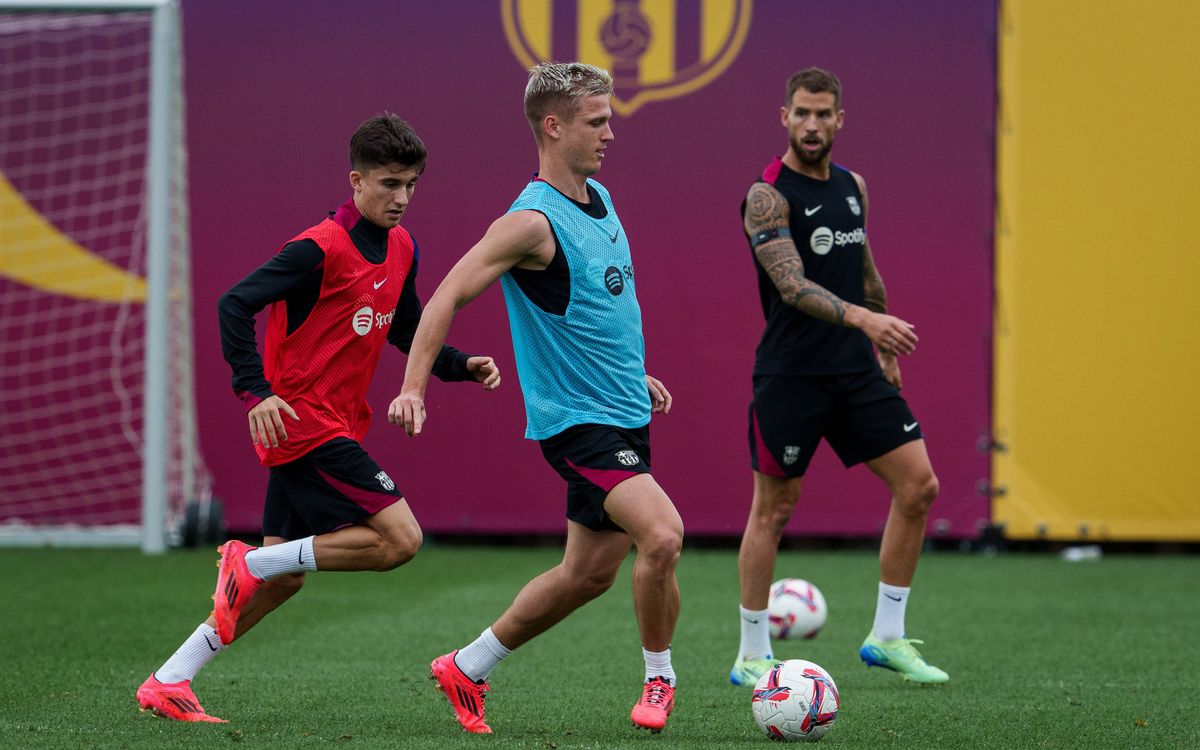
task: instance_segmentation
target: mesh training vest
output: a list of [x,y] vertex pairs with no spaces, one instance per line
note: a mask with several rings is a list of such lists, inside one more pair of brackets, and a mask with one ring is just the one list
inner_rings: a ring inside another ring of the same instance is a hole
[[564,253],[569,267],[570,298],[564,315],[554,315],[533,304],[508,272],[501,277],[527,418],[526,438],[541,440],[578,424],[592,423],[628,428],[642,427],[650,421],[650,403],[645,380],[644,343],[629,245],[606,189],[589,179],[608,211],[604,219],[591,218],[547,182],[533,180],[520,195],[508,211],[537,210],[547,218],[557,241],[557,251]]
[[286,302],[280,301],[271,305],[264,343],[264,373],[274,391],[297,412],[299,422],[283,417],[289,439],[277,448],[255,446],[263,465],[272,466],[292,461],[325,442],[341,436],[361,441],[368,430],[372,412],[365,398],[384,345],[404,283],[412,265],[414,245],[407,231],[397,226],[388,233],[386,260],[380,265],[369,263],[354,245],[344,227],[334,219],[328,219],[291,240],[312,239],[325,253],[320,295],[309,316],[288,336]]

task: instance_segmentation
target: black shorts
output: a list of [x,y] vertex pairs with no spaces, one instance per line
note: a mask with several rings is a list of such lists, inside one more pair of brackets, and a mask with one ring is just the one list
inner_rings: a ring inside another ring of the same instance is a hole
[[763,375],[754,377],[754,397],[749,409],[749,439],[752,468],[764,474],[784,478],[803,476],[820,441],[824,437],[846,467],[877,458],[908,442],[925,437],[906,402],[878,369],[869,372],[840,375]]
[[263,516],[263,536],[278,536],[289,540],[327,533],[342,527],[357,523],[402,499],[403,495],[390,478],[356,441],[346,438],[337,438],[319,446],[296,460],[270,468],[270,473]]
[[604,509],[604,502],[611,489],[624,480],[639,474],[652,472],[648,426],[630,429],[604,425],[585,424],[572,427],[552,437],[539,441],[543,454],[548,462],[567,482],[567,518],[595,531],[625,531],[610,519]]

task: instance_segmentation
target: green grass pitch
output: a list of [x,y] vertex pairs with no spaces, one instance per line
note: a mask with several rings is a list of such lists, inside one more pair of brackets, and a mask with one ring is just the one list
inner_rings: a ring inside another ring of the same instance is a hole
[[[738,636],[736,554],[728,550],[685,549],[679,571],[683,608],[673,648],[680,685],[675,713],[661,736],[637,732],[627,722],[643,670],[629,593],[629,560],[613,589],[516,653],[494,672],[487,713],[495,736],[464,736],[427,676],[431,658],[471,640],[501,612],[525,580],[558,562],[559,550],[427,546],[412,564],[388,574],[312,574],[304,591],[207,667],[193,685],[208,711],[230,723],[186,726],[137,711],[133,692],[207,613],[216,570],[213,550],[173,552],[158,559],[123,550],[0,550],[0,748],[124,747],[569,748],[767,748],[751,718],[749,692],[726,683]],[[948,686],[916,686],[858,662],[857,647],[872,622],[877,578],[876,557],[866,552],[784,552],[777,574],[811,579],[830,603],[830,621],[817,639],[776,644],[777,657],[815,660],[833,674],[844,702],[840,718],[822,744],[832,748],[1200,748],[1200,591],[1198,558],[1109,556],[1097,562],[1069,563],[1048,555],[971,556],[954,553],[928,553],[922,560],[908,614],[910,636],[925,639],[924,654],[952,675]]]

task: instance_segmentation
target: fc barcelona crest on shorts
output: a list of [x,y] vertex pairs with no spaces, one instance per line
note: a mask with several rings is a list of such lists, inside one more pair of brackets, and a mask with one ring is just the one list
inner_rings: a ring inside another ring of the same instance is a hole
[[799,457],[799,453],[800,451],[799,446],[789,445],[790,446],[785,446],[783,456],[783,463],[786,465],[791,465],[795,464]]
[[856,197],[854,196],[848,196],[846,199],[849,205],[851,212],[856,216],[861,215],[861,209]]
[[753,0],[724,0],[698,3],[679,0],[655,0],[649,3],[626,0],[500,0],[503,25],[508,44],[523,67],[529,68],[542,61],[576,60],[607,69],[614,77],[613,111],[628,117],[647,102],[684,96],[701,88],[720,76],[741,52],[749,27]]
[[375,475],[375,477],[386,491],[390,492],[395,489],[395,484],[385,471],[381,471]]
[[631,450],[623,450],[616,453],[617,460],[624,466],[633,466],[640,462],[640,458],[636,452]]

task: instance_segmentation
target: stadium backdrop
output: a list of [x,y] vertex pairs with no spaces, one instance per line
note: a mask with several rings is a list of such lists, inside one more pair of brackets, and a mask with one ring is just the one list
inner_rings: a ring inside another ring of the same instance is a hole
[[[1187,480],[1199,404],[1186,396],[1198,341],[1189,326],[1200,311],[1187,285],[1199,269],[1179,224],[1199,196],[1188,168],[1200,159],[1187,128],[1198,112],[1188,92],[1200,82],[1191,41],[1200,30],[1200,6],[1178,1],[1131,9],[1111,0],[1086,7],[1028,2],[931,2],[912,7],[874,0],[849,6],[763,0],[505,0],[390,6],[386,15],[369,2],[184,2],[201,442],[236,531],[253,531],[265,478],[245,445],[243,416],[231,398],[213,324],[213,303],[222,290],[345,197],[345,138],[358,121],[386,107],[412,120],[431,147],[432,161],[407,223],[422,245],[424,295],[515,195],[536,163],[519,108],[523,69],[535,60],[579,58],[610,67],[617,74],[616,141],[600,178],[613,189],[633,244],[652,372],[664,378],[677,397],[676,413],[654,423],[656,471],[683,511],[690,533],[731,534],[741,529],[748,491],[744,429],[750,357],[761,325],[750,262],[738,228],[737,206],[748,182],[784,144],[776,113],[787,73],[813,63],[843,75],[849,119],[834,155],[867,176],[872,198],[870,234],[897,313],[917,323],[924,342],[903,370],[944,488],[930,525],[935,534],[967,538],[991,518],[1018,538],[1200,539],[1200,502]],[[561,529],[561,487],[520,436],[522,416],[499,294],[493,290],[461,317],[452,340],[470,351],[494,353],[507,369],[508,388],[489,396],[463,386],[433,386],[429,433],[410,442],[379,421],[367,444],[403,487],[428,530],[537,533]],[[877,532],[887,499],[862,469],[846,474],[820,452],[792,533],[857,535]],[[387,356],[371,398],[382,409],[399,386],[403,362]],[[998,190],[993,285],[993,184]],[[997,289],[993,362],[992,288]]]
[[[508,206],[537,166],[533,138],[520,108],[526,67],[533,57],[590,60],[613,68],[620,76],[612,146],[598,179],[611,189],[633,249],[637,290],[644,314],[648,367],[674,394],[674,412],[652,424],[656,476],[678,504],[690,534],[740,533],[751,488],[745,435],[752,355],[762,324],[750,255],[740,231],[739,204],[749,184],[787,144],[777,116],[789,73],[816,64],[838,72],[845,85],[846,126],[838,139],[835,158],[865,175],[870,193],[870,236],[895,312],[918,325],[920,352],[903,364],[907,390],[944,487],[931,525],[949,536],[972,536],[989,515],[989,500],[977,491],[991,460],[977,445],[989,430],[996,6],[991,0],[836,4],[683,0],[639,4],[653,31],[642,59],[632,62],[609,56],[600,32],[614,4],[584,0],[409,3],[209,0],[183,3],[191,180],[198,393],[202,448],[235,529],[255,529],[266,477],[250,451],[241,404],[232,397],[213,318],[217,296],[288,240],[348,197],[346,143],[357,122],[386,108],[412,122],[430,148],[429,162],[405,223],[420,245],[420,291],[426,300],[449,267]],[[405,492],[425,529],[434,532],[561,532],[564,489],[533,443],[522,440],[523,414],[501,295],[496,287],[458,316],[450,339],[460,349],[497,356],[507,378],[501,390],[490,395],[464,384],[435,384],[428,396],[428,430],[417,440],[407,439],[381,416],[403,380],[404,357],[386,352],[370,396],[377,417],[365,444]],[[823,447],[791,530],[812,534],[874,534],[886,515],[887,494],[863,468],[847,474]]]

